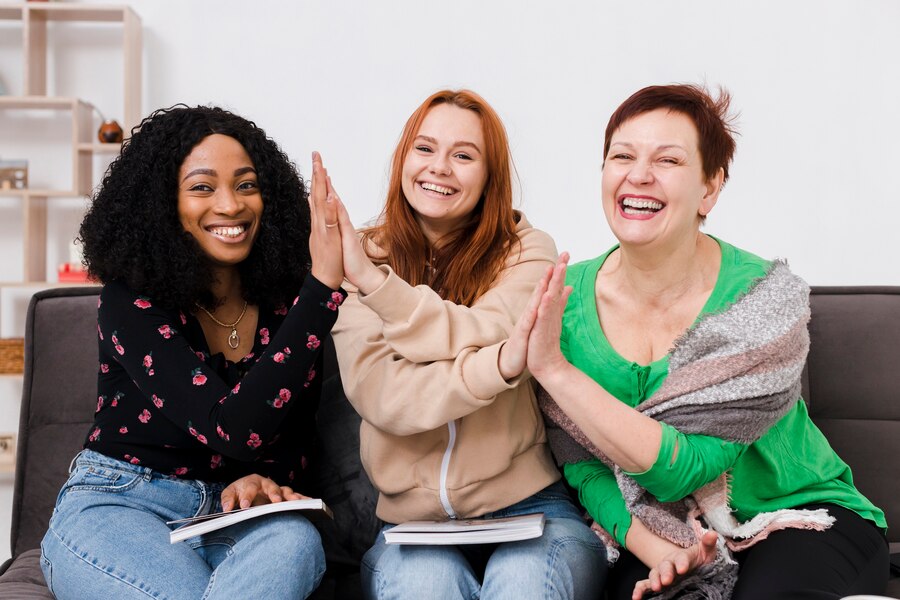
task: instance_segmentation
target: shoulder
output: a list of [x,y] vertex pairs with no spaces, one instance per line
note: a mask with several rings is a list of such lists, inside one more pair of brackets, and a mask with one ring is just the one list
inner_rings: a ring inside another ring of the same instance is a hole
[[555,242],[549,234],[532,226],[523,213],[515,211],[517,221],[515,230],[519,243],[519,247],[512,249],[507,266],[530,260],[544,260],[555,262],[558,254]]
[[772,267],[773,262],[748,251],[737,247],[721,239],[715,238],[721,249],[722,267],[721,272],[727,277],[755,279],[766,275]]

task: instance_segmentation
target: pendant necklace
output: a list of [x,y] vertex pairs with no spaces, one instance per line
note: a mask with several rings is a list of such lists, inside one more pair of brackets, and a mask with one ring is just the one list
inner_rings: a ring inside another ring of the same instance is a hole
[[236,327],[245,314],[248,302],[245,300],[242,310],[237,320],[230,324],[224,323],[220,321],[209,311],[204,307],[197,303],[196,306],[205,312],[213,322],[220,326],[231,329],[231,332],[227,339],[228,346],[233,349],[237,349],[240,344],[240,339],[236,329]]

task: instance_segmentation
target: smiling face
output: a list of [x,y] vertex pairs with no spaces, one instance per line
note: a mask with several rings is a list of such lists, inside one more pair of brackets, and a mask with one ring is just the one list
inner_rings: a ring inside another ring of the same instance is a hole
[[263,210],[263,204],[253,163],[241,144],[233,138],[225,135],[214,134],[205,138],[193,148],[180,167],[178,178],[178,214],[182,225],[197,241],[203,251],[215,265],[222,267],[234,266],[246,259],[258,234]]
[[602,190],[604,212],[614,234],[623,246],[655,243],[666,249],[695,239],[702,219],[715,205],[722,182],[722,170],[710,180],[704,175],[697,130],[692,120],[684,114],[663,109],[658,109],[635,116],[626,121],[613,133],[603,169]]
[[431,243],[462,226],[481,198],[488,174],[484,154],[485,148],[482,124],[479,115],[473,111],[448,104],[439,104],[431,109],[424,119],[403,164],[401,182],[403,194],[415,213],[418,223]]

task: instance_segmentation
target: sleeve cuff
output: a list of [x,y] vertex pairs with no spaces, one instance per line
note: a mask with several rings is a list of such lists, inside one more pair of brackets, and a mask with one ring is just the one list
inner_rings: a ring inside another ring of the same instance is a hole
[[385,280],[377,289],[366,295],[359,294],[359,301],[380,316],[382,321],[386,324],[408,321],[410,316],[415,310],[420,300],[421,292],[409,284],[400,277],[388,265],[381,265],[377,267],[387,275]]
[[657,457],[653,465],[643,472],[632,472],[622,471],[627,475],[632,478],[640,485],[646,489],[658,489],[665,486],[670,477],[670,470],[673,465],[671,459],[674,451],[677,434],[675,429],[664,422],[660,422],[662,433],[660,447]]

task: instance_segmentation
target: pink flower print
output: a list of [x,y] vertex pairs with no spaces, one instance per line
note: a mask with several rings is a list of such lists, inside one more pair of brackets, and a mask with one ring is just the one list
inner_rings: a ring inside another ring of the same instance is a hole
[[160,409],[163,408],[164,404],[164,399],[161,398],[154,394],[151,397],[153,403],[156,407]]
[[99,427],[95,427],[94,429],[89,436],[89,442],[93,442],[97,441],[100,437],[101,430]]
[[188,473],[189,469],[186,467],[179,467],[175,469],[174,474],[177,476],[182,476]]
[[166,339],[170,339],[175,332],[168,324],[164,324],[158,328],[158,332]]
[[152,356],[149,354],[144,357],[142,365],[146,368],[152,366]]
[[274,313],[277,315],[286,315],[288,311],[288,309],[282,304],[275,309]]
[[231,392],[235,394],[239,393],[241,385],[241,382],[238,382],[234,387]]
[[200,386],[204,385],[207,381],[207,377],[201,372],[201,368],[197,368],[192,371],[192,383],[196,386]]
[[258,448],[262,443],[260,438],[258,434],[252,432],[251,430],[249,438],[246,443],[249,447],[254,448]]
[[181,320],[182,325],[186,325],[187,324],[187,320],[186,317],[183,312],[179,312],[180,322]]
[[315,350],[320,346],[320,340],[313,334],[308,335],[308,340],[306,345],[308,349]]
[[100,328],[99,323],[98,322],[97,329],[99,338],[101,341],[104,340],[104,337]]
[[106,397],[102,395],[98,397],[97,407],[95,412],[99,412],[102,408],[104,404]]
[[326,301],[326,306],[329,310],[336,311],[339,305],[335,303],[332,301],[328,301],[327,303]]
[[316,372],[314,368],[310,368],[307,375],[307,381],[311,381],[315,378],[316,374]]
[[100,372],[105,374],[109,372],[109,365],[105,363],[101,363],[100,366]]
[[119,433],[122,434],[126,434],[128,433],[128,429],[127,426],[123,426],[119,428]]
[[332,292],[331,297],[332,302],[333,302],[339,306],[342,304],[345,298],[343,294],[339,292]]
[[280,398],[276,398],[268,403],[270,404],[270,405],[277,409],[279,409],[283,407],[284,403]]
[[204,444],[207,444],[208,442],[207,438],[201,434],[193,427],[191,422],[189,420],[188,424],[189,428],[189,433],[199,441]]
[[141,309],[146,309],[151,307],[151,304],[146,297],[140,297],[134,301],[134,305]]
[[247,362],[252,359],[255,355],[255,353],[251,352],[245,356],[241,359],[241,362]]
[[121,392],[117,392],[114,396],[111,402],[111,406],[115,408],[118,404],[119,399],[123,398],[124,394]]
[[259,330],[260,337],[261,335],[261,340],[260,340],[262,345],[268,345],[270,341],[268,328],[264,327]]
[[141,462],[139,458],[133,456],[125,455],[125,456],[129,461],[131,464],[135,464],[136,465],[141,463],[139,462]]
[[218,436],[222,439],[226,441],[230,441],[230,436],[222,429],[221,425],[217,424],[217,428],[216,428]]
[[119,342],[116,331],[112,331],[111,340],[113,343],[116,350],[120,355],[124,355],[124,348]]
[[149,422],[151,415],[147,409],[144,409],[140,415],[138,416],[138,420],[145,424]]
[[195,353],[196,355],[200,360],[205,362],[206,355],[205,354],[203,351],[196,351]]
[[285,363],[289,358],[291,354],[291,351],[289,347],[285,347],[281,352],[277,352],[273,357],[273,360],[278,363]]
[[290,400],[291,396],[291,394],[290,390],[286,388],[282,388],[279,392],[279,398],[282,400],[286,403]]
[[222,463],[222,455],[216,454],[211,456],[210,467],[211,469],[215,469],[220,467]]

